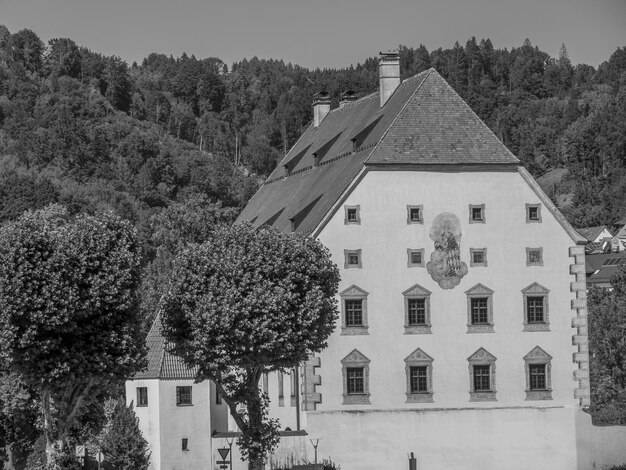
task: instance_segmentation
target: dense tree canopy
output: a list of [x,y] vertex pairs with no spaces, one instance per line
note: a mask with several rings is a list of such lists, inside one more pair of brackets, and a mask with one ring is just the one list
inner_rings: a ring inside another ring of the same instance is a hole
[[52,206],[39,212],[23,214],[18,220],[0,227],[0,355],[4,368],[15,374],[27,385],[38,390],[42,406],[49,462],[54,462],[54,443],[61,450],[90,389],[113,380],[122,380],[144,365],[144,350],[138,313],[137,289],[139,284],[139,249],[134,231],[129,223],[111,214],[83,215],[71,218],[59,207]]
[[591,287],[588,299],[589,316],[589,336],[592,416],[596,424],[626,424],[626,270],[622,269],[611,278],[612,291]]
[[[335,297],[339,280],[338,270],[331,260],[328,252],[318,241],[300,236],[283,234],[271,228],[253,229],[250,225],[237,225],[216,229],[203,244],[190,244],[176,258],[168,289],[160,305],[164,335],[172,345],[172,352],[182,357],[187,364],[198,368],[197,380],[212,379],[243,434],[238,443],[252,466],[261,462],[277,443],[277,423],[267,418],[266,399],[258,385],[263,373],[294,367],[325,347],[327,339],[333,330],[337,312]],[[237,412],[237,404],[245,404],[247,411],[243,415]]]

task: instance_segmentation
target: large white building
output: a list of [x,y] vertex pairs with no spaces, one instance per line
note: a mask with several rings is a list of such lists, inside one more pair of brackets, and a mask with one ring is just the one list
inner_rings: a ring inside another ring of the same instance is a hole
[[[239,220],[316,237],[328,248],[341,271],[340,295],[341,317],[326,349],[301,367],[299,375],[268,377],[263,384],[270,394],[273,412],[293,431],[298,426],[311,437],[320,438],[320,456],[330,456],[345,470],[407,468],[407,453],[415,452],[419,469],[584,469],[579,430],[589,425],[589,417],[580,410],[589,404],[589,388],[584,249],[585,240],[571,227],[512,153],[507,149],[433,68],[401,82],[397,54],[380,55],[380,91],[357,100],[347,100],[331,111],[329,97],[319,93],[314,104],[314,121],[241,213]],[[181,425],[200,433],[219,432],[230,430],[224,406],[215,404],[209,384],[195,384],[203,406],[187,414],[171,395],[191,375],[179,375],[180,383],[152,372],[127,383],[127,397],[137,400],[138,387],[147,387],[148,398],[158,404],[159,420],[147,412],[139,417],[153,446],[182,445]],[[199,467],[179,465],[175,462],[155,464],[155,469],[167,470]],[[299,459],[308,451],[298,448],[294,455]],[[296,399],[296,387],[303,393]]]

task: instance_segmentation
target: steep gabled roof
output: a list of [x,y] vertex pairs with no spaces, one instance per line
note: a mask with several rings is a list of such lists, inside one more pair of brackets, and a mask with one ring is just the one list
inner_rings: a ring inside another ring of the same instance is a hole
[[465,165],[480,164],[519,164],[519,160],[514,156],[441,76],[431,69],[425,78],[399,114],[397,118],[367,161],[368,164],[396,163],[401,164],[461,164]]
[[132,379],[160,379],[164,380],[181,379],[194,379],[196,374],[196,368],[189,369],[180,358],[171,354],[167,350],[167,343],[162,335],[162,331],[160,315],[157,315],[147,336],[146,341],[148,349],[148,365],[146,369],[136,374]]
[[[528,180],[533,179],[523,171],[518,159],[513,155],[435,70],[430,69],[402,82],[383,107],[380,107],[379,92],[374,93],[329,112],[318,128],[309,127],[240,214],[237,222],[249,222],[255,226],[270,225],[283,232],[312,233],[346,191],[367,168],[408,165],[425,169],[490,168],[517,170]],[[556,217],[578,244],[580,238],[562,217]],[[537,188],[533,187],[544,202],[552,208],[542,191]],[[551,212],[559,214],[555,207]],[[317,166],[314,155],[318,157]]]

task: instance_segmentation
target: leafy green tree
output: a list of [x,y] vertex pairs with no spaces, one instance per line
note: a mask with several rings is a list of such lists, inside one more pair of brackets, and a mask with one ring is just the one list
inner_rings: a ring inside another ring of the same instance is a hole
[[611,278],[612,291],[595,288],[590,289],[588,297],[588,303],[591,393],[591,411],[595,424],[626,424],[626,270],[622,269]]
[[134,231],[129,223],[111,214],[81,215],[71,219],[59,206],[25,214],[17,220],[0,227],[0,358],[7,369],[18,375],[25,384],[37,390],[40,398],[48,464],[58,468],[57,457],[62,454],[69,433],[81,411],[82,405],[93,389],[128,376],[144,365],[145,348],[141,339],[136,293],[139,283],[139,249]]
[[49,41],[49,49],[47,53],[45,62],[48,69],[49,73],[54,73],[58,75],[67,75],[77,79],[80,75],[81,69],[81,58],[79,49],[75,42],[67,38],[56,38]]
[[36,391],[24,384],[16,374],[10,373],[5,373],[0,376],[0,445],[5,452],[0,452],[0,463],[5,462],[4,468],[10,469],[23,468],[36,440],[39,436],[39,431],[36,426],[38,414],[38,397]]
[[172,262],[176,253],[190,243],[203,243],[219,225],[229,225],[235,220],[237,212],[234,208],[223,208],[221,203],[213,203],[206,196],[199,194],[191,194],[184,201],[173,204],[150,218],[150,232],[149,241],[151,262],[145,267],[140,291],[142,316],[145,332],[150,327],[156,314],[161,297],[166,290],[168,281],[172,270]]
[[147,470],[150,464],[148,448],[148,444],[142,435],[138,423],[138,419],[133,411],[132,403],[128,408],[121,399],[119,400],[110,400],[105,403],[105,409],[106,423],[100,438],[100,448],[105,456],[106,468],[117,470]]
[[22,29],[11,36],[9,41],[10,55],[13,60],[22,64],[29,72],[39,72],[42,66],[45,46],[36,33],[29,29]]
[[[212,380],[242,433],[238,444],[251,469],[257,469],[278,442],[278,422],[267,417],[267,396],[261,392],[258,385],[263,373],[294,367],[325,347],[327,339],[333,330],[337,314],[335,296],[339,280],[338,270],[332,262],[328,251],[316,240],[291,234],[284,234],[267,227],[256,229],[246,224],[216,229],[204,244],[190,245],[177,256],[168,289],[161,303],[163,333],[172,346],[172,353],[181,356],[187,365],[198,367],[196,380]],[[244,405],[246,410],[242,415],[237,410],[238,403]]]

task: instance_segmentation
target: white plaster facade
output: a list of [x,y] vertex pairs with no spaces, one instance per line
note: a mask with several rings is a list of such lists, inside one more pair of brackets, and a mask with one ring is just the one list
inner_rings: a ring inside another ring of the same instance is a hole
[[[558,469],[577,468],[575,421],[581,402],[573,393],[579,385],[572,376],[579,366],[571,359],[580,350],[573,343],[571,282],[576,280],[569,267],[573,262],[568,249],[576,244],[519,171],[365,171],[357,184],[335,207],[335,212],[320,229],[318,238],[329,248],[336,263],[343,266],[344,249],[362,250],[361,269],[341,269],[340,292],[353,284],[367,292],[367,335],[342,335],[339,326],[320,356],[322,384],[316,388],[323,397],[316,410],[307,412],[309,434],[322,436],[324,452],[338,456],[343,469],[403,468],[408,451],[419,455],[420,469],[457,468],[525,468],[537,466]],[[469,267],[470,248],[487,248],[487,266],[471,266],[457,287],[442,290],[423,267],[407,267],[407,248],[424,249],[427,262],[435,248],[429,234],[434,217],[443,212],[455,213],[461,223],[460,255]],[[343,404],[344,382],[340,361],[355,348],[369,358],[369,404]],[[407,385],[404,359],[418,347],[432,358],[432,403],[407,403]],[[470,377],[467,358],[481,347],[496,357],[495,385],[497,401],[470,401]],[[538,345],[550,355],[552,400],[526,400],[525,355]],[[416,284],[430,291],[430,312],[431,334],[405,334],[403,291]],[[493,332],[468,333],[467,290],[479,283],[493,290]],[[522,290],[535,282],[549,289],[549,331],[524,331],[524,306]],[[407,224],[406,205],[423,205],[423,224]],[[485,223],[469,223],[469,205],[485,205]],[[360,207],[360,224],[345,224],[343,205]],[[528,247],[542,248],[543,266],[527,266]],[[541,222],[527,223],[526,204],[540,205]]]
[[[191,379],[164,380],[153,379],[126,381],[126,391],[127,405],[132,401],[135,405],[134,411],[139,419],[139,427],[144,437],[149,443],[151,455],[151,470],[187,470],[205,468],[213,461],[212,436],[213,431],[227,431],[227,413],[225,405],[216,404],[213,385],[206,381],[196,384]],[[182,386],[192,387],[192,405],[177,406],[176,388]],[[148,395],[148,406],[137,406],[137,387],[147,387]],[[187,450],[183,450],[182,440],[187,438]]]

